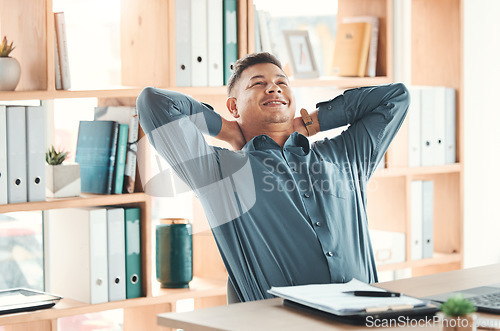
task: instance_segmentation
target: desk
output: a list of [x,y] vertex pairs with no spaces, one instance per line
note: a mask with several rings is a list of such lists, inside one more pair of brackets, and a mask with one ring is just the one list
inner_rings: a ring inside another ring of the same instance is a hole
[[[240,330],[312,330],[318,331],[325,330],[366,330],[375,329],[362,326],[353,326],[332,321],[332,320],[283,306],[280,298],[271,299],[196,310],[191,312],[177,313],[167,313],[158,315],[158,323],[163,326],[183,329],[187,331]],[[448,272],[376,284],[376,286],[393,291],[402,292],[411,296],[422,297],[434,294],[497,283],[500,278],[500,264],[493,265]],[[481,314],[481,316],[492,318],[500,318],[498,315]],[[398,330],[416,329],[408,326],[408,328],[394,328]],[[433,330],[440,330],[437,326],[426,329]]]

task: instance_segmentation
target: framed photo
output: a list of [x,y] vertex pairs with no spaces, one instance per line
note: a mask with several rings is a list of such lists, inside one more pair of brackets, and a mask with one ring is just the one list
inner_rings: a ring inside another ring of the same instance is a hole
[[285,40],[292,69],[293,75],[296,78],[314,78],[319,77],[319,73],[310,42],[308,31],[302,30],[283,30]]

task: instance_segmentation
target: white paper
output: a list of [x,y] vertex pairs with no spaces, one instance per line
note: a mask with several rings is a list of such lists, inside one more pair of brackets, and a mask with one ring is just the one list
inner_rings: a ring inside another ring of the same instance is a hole
[[320,310],[338,315],[353,315],[361,312],[375,310],[385,311],[391,309],[409,308],[413,307],[424,306],[427,302],[419,299],[402,295],[401,297],[362,297],[344,293],[342,292],[363,290],[366,291],[377,291],[384,292],[385,290],[372,286],[355,279],[347,283],[335,284],[319,284],[295,286],[283,287],[272,287],[268,292],[276,296],[286,299]]

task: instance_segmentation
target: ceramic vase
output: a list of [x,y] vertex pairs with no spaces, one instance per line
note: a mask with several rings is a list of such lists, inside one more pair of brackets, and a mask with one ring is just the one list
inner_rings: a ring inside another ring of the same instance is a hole
[[14,91],[20,79],[21,73],[21,68],[19,62],[15,58],[7,57],[0,57],[0,91]]

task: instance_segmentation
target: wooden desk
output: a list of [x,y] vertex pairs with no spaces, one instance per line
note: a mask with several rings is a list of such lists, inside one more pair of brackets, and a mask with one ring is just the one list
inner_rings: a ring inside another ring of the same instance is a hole
[[[158,315],[158,323],[163,326],[183,329],[187,331],[226,330],[312,330],[318,331],[325,330],[364,330],[375,329],[362,326],[353,326],[332,321],[332,320],[296,310],[282,305],[282,299],[277,298],[266,300],[235,304],[196,310],[191,312],[179,313],[167,313]],[[409,295],[420,297],[495,283],[500,279],[500,264],[467,269],[382,283],[376,285],[387,290],[402,292]],[[500,319],[500,315],[491,315],[481,314],[481,316]],[[415,329],[411,327],[397,328],[398,330]],[[437,326],[426,329],[433,330],[440,330]]]

